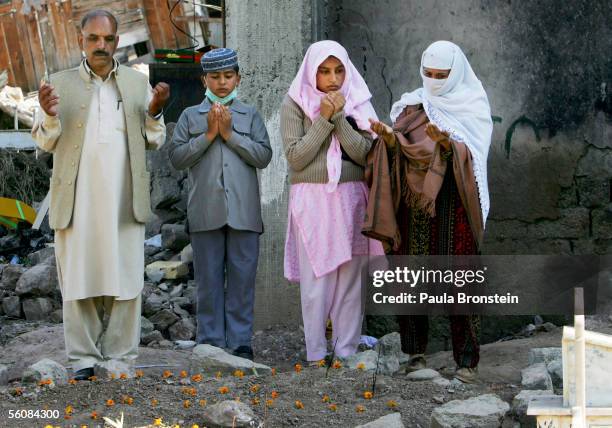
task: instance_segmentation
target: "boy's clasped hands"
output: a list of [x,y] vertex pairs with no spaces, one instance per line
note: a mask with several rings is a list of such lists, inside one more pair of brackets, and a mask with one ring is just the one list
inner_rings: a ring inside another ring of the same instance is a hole
[[230,139],[232,132],[232,122],[231,113],[228,108],[228,107],[216,102],[212,106],[207,116],[208,128],[206,135],[207,140],[210,142],[214,141],[217,135],[220,135],[224,142]]

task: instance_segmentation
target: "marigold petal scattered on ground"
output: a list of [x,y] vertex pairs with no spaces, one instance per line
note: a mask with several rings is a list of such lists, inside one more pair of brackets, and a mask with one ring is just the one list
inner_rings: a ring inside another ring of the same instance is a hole
[[21,396],[23,393],[23,388],[17,387],[11,393],[15,396]]
[[204,399],[200,399],[199,402],[198,402],[201,407],[202,407],[206,406],[207,402],[208,401]]
[[244,372],[241,370],[235,370],[233,374],[234,376],[240,378],[241,380],[244,376]]
[[266,406],[268,407],[272,407],[274,403],[274,400],[270,399],[266,400]]
[[260,387],[260,385],[253,385],[252,387],[251,385],[250,391],[253,393],[257,393],[259,391]]
[[364,363],[362,362],[361,362],[357,364],[356,368],[360,370],[365,370],[366,367]]
[[368,400],[372,398],[373,397],[373,393],[370,391],[365,391],[363,395],[365,399],[369,399]]
[[67,405],[65,409],[65,413],[69,415],[73,413],[73,407],[71,405]]
[[338,369],[342,368],[342,365],[340,361],[339,360],[335,360],[332,367],[335,369]]
[[156,426],[161,426],[162,424],[162,418],[157,418],[155,419],[154,420],[153,425]]
[[151,402],[150,402],[152,406],[157,406],[158,402],[159,403],[157,399],[151,399]]
[[192,381],[197,383],[202,381],[202,375],[200,374],[196,374],[191,377],[191,379]]
[[185,400],[183,403],[183,407],[186,409],[191,407],[191,404],[190,400]]
[[93,411],[90,415],[91,419],[95,419],[94,420],[98,419],[98,415],[96,411]]
[[71,379],[67,382],[71,385],[76,385],[77,383],[78,382],[74,379]]
[[93,382],[97,381],[97,376],[93,375],[94,376],[91,376],[87,379]]
[[271,396],[274,400],[275,399],[279,396],[278,392],[274,390],[274,391],[271,392]]
[[330,404],[328,407],[328,409],[335,412],[337,409],[337,405],[335,404]]
[[300,373],[302,369],[302,365],[300,364],[295,364],[294,369],[296,373]]
[[318,367],[325,367],[326,365],[326,361],[323,359],[318,362]]
[[304,406],[302,402],[298,400],[296,400],[294,404],[295,404],[296,409],[303,409],[304,407]]
[[258,398],[254,398],[251,400],[251,404],[256,406],[260,404],[260,400]]
[[67,414],[65,416],[64,414],[64,418],[65,420],[69,420],[73,417],[71,415]]
[[229,388],[227,386],[223,386],[218,389],[218,392],[222,394],[227,394],[229,392]]
[[113,380],[117,379],[116,378],[116,377],[115,373],[111,373],[110,375],[110,379]]
[[144,372],[141,370],[136,370],[135,375],[136,378],[142,378],[144,376]]
[[357,405],[356,408],[356,412],[361,413],[365,411],[365,407],[361,405]]
[[180,377],[183,378],[187,378],[188,376],[188,375],[187,371],[183,370],[180,373]]
[[330,396],[326,394],[322,397],[322,402],[327,403],[331,401]]
[[216,372],[215,378],[216,377],[218,379],[222,377],[222,373],[220,371]]
[[124,380],[128,378],[128,375],[125,373],[121,373],[119,377],[120,379]]
[[134,400],[133,399],[132,397],[128,396],[123,396],[123,400],[122,398],[123,403],[128,405],[132,405]]
[[163,378],[169,378],[173,376],[173,373],[171,371],[167,370],[166,369],[163,373]]
[[111,407],[115,405],[115,403],[113,399],[107,399],[106,401],[106,405],[107,407]]
[[387,401],[387,407],[391,408],[395,408],[397,407],[397,403],[393,400],[391,400]]
[[271,371],[271,375],[274,376],[276,375],[276,368],[272,368]]
[[195,424],[194,425],[193,424],[191,428],[199,428],[199,425]]

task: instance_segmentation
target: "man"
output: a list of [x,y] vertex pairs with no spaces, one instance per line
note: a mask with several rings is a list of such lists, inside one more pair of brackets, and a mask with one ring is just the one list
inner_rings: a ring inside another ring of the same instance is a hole
[[163,144],[166,133],[161,111],[169,96],[169,85],[160,82],[152,91],[145,75],[119,64],[112,56],[118,46],[117,19],[105,10],[92,10],[83,17],[78,41],[86,57],[78,67],[51,75],[51,83],[43,82],[39,92],[39,100],[42,111],[31,132],[40,148],[55,154],[50,190],[50,225],[55,231],[55,248],[59,281],[63,299],[63,314],[66,351],[75,372],[75,380],[85,380],[94,375],[94,364],[111,359],[130,364],[136,358],[140,336],[141,293],[143,285],[144,257],[143,253],[144,225],[150,215],[149,174],[146,170],[145,148],[156,148]]

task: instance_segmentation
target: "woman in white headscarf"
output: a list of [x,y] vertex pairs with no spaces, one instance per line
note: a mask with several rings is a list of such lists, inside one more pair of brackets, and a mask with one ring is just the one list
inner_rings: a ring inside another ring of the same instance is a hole
[[[380,137],[370,153],[366,173],[370,191],[364,234],[384,241],[391,254],[404,255],[478,254],[482,242],[485,222],[489,211],[489,197],[487,181],[487,158],[492,132],[492,121],[487,95],[460,48],[451,42],[439,41],[429,46],[422,55],[420,71],[424,87],[403,95],[392,107],[390,115],[394,124],[392,128],[379,121],[371,120],[371,129]],[[450,316],[454,358],[457,365],[456,378],[465,382],[473,382],[476,378],[479,355],[479,316]],[[429,325],[427,316],[399,316],[398,320],[403,351],[411,355],[408,371],[426,367],[425,354]]]

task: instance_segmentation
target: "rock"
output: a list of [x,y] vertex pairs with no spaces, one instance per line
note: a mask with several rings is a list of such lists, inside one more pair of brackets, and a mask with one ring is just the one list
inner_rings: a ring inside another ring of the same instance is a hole
[[368,350],[366,351],[357,353],[343,359],[345,367],[352,369],[357,369],[357,367],[360,363],[364,363],[365,369],[373,372],[376,368],[376,362],[378,353],[373,350]]
[[405,426],[402,421],[400,413],[397,412],[386,415],[371,422],[363,425],[356,426],[355,428],[404,428]]
[[386,375],[392,375],[400,370],[400,364],[398,358],[394,355],[387,356],[381,357],[378,363],[378,373]]
[[373,349],[377,352],[382,346],[381,355],[384,356],[396,356],[400,364],[402,364],[410,360],[410,356],[402,352],[401,347],[401,341],[400,336],[398,332],[393,332],[381,337]]
[[181,308],[178,304],[174,304],[172,307],[174,313],[183,319],[188,319],[191,317],[190,316],[189,312]]
[[143,314],[146,316],[150,316],[158,312],[166,307],[168,302],[165,294],[161,294],[151,293],[145,300],[143,307]]
[[175,297],[179,297],[182,295],[184,286],[182,285],[184,284],[180,284],[172,288],[172,290],[170,290],[169,296],[171,299]]
[[522,427],[536,428],[536,421],[535,417],[526,415],[529,402],[532,398],[540,396],[552,395],[550,391],[538,390],[523,390],[515,396],[512,402],[512,413],[519,421]]
[[53,382],[52,385],[60,385],[67,384],[68,380],[68,373],[64,366],[50,359],[45,358],[32,365],[25,370],[22,375],[22,383],[36,383],[42,380],[50,379]]
[[241,370],[247,375],[252,373],[261,375],[271,373],[271,368],[265,365],[258,363],[226,353],[223,349],[206,344],[202,344],[196,346],[193,350],[192,361],[197,365],[199,369],[212,372],[220,371],[224,373],[232,373],[237,369]]
[[440,374],[436,371],[432,369],[425,368],[411,372],[406,375],[406,379],[412,381],[428,381],[440,377]]
[[256,426],[255,415],[251,408],[242,402],[231,400],[226,400],[206,408],[203,415],[206,426],[207,425],[222,427],[241,427]]
[[189,236],[185,231],[185,226],[178,224],[166,224],[161,227],[162,241],[162,246],[164,249],[168,249],[179,252],[181,251],[190,243]]
[[189,340],[195,337],[196,327],[190,319],[182,319],[172,325],[169,329],[169,334],[170,340],[174,341],[181,340]]
[[9,378],[8,371],[8,367],[4,365],[0,364],[0,386],[5,386],[8,384]]
[[447,387],[451,385],[451,381],[445,378],[440,376],[440,377],[435,378],[431,381],[435,384],[443,387]]
[[98,378],[103,379],[108,379],[114,376],[118,380],[122,374],[126,375],[128,378],[132,378],[135,376],[135,372],[133,366],[124,362],[117,360],[107,360],[102,362],[94,364],[94,373]]
[[555,360],[550,362],[547,366],[547,370],[551,377],[552,382],[554,387],[559,388],[563,388],[563,368],[561,360]]
[[141,315],[141,337],[146,335],[154,331],[155,329],[154,324],[145,317]]
[[151,190],[151,203],[153,208],[160,209],[170,207],[177,202],[180,201],[180,187],[177,181],[174,177],[155,177],[152,179]]
[[49,317],[53,309],[52,302],[49,298],[40,297],[39,298],[29,299],[24,299],[22,302],[22,306],[25,317],[28,321],[43,320],[47,320]]
[[184,264],[192,263],[193,261],[193,250],[191,244],[189,244],[181,251],[180,258],[181,262],[186,263]]
[[546,365],[543,363],[536,363],[522,370],[521,374],[522,376],[522,388],[529,390],[545,390],[552,391],[553,387],[551,378],[548,372]]
[[56,310],[51,312],[49,316],[49,320],[54,323],[59,324],[63,322],[63,313],[62,309],[58,309]]
[[157,343],[157,347],[163,349],[172,349],[174,346],[173,342],[163,339]]
[[492,394],[487,394],[464,400],[453,400],[435,409],[432,413],[430,423],[430,428],[483,428],[500,427],[506,414],[509,410],[510,406],[496,395]]
[[556,330],[558,327],[554,324],[550,322],[546,322],[536,328],[538,329],[536,330],[541,331],[548,332]]
[[146,266],[145,271],[148,278],[154,282],[158,282],[164,279],[178,279],[187,277],[189,273],[189,269],[187,265],[178,261],[163,261],[159,260]]
[[443,396],[433,396],[432,399],[433,402],[437,404],[444,404],[444,400],[445,401]]
[[535,315],[534,318],[533,324],[535,324],[535,326],[539,326],[543,324],[544,323],[543,318],[539,315]]
[[179,306],[180,308],[185,310],[191,314],[195,314],[195,300],[191,300],[188,298],[184,296],[178,296],[180,297],[175,297],[171,299],[171,303],[173,303],[173,306]]
[[34,266],[43,263],[48,265],[55,266],[55,249],[52,247],[46,247],[27,256],[32,266]]
[[21,304],[20,300],[18,296],[11,296],[3,299],[2,304],[3,310],[7,317],[20,318],[22,317],[22,311]]
[[153,331],[145,335],[141,335],[141,343],[144,345],[148,345],[154,342],[159,342],[165,339],[164,338],[162,334],[162,333],[156,330]]
[[47,296],[58,290],[58,283],[56,267],[54,265],[40,264],[29,269],[21,275],[16,285],[15,292],[19,295],[24,295]]
[[166,292],[168,291],[168,285],[166,283],[163,283],[159,284],[158,288],[163,291]]
[[27,269],[20,265],[6,265],[2,272],[2,279],[0,282],[0,288],[5,290],[14,291],[16,287],[18,280]]
[[534,333],[536,329],[535,325],[533,324],[529,324],[523,329],[522,334],[523,334],[528,336]]
[[197,342],[190,340],[178,340],[174,342],[178,349],[184,350],[194,348],[197,344]]
[[549,347],[547,348],[534,348],[529,351],[528,356],[529,365],[531,365],[539,363],[543,363],[547,364],[555,360],[562,360],[562,352],[560,347]]
[[163,331],[167,329],[172,325],[179,320],[178,316],[168,309],[164,309],[152,315],[149,319],[154,325],[157,330]]

